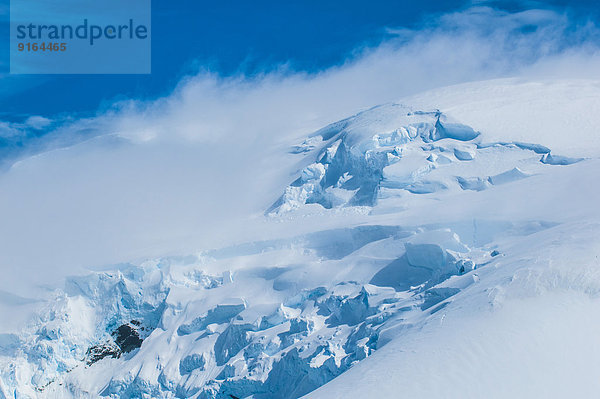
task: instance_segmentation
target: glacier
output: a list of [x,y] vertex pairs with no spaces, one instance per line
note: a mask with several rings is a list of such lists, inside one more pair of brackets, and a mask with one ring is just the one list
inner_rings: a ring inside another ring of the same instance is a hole
[[[569,392],[582,396],[600,387],[597,377],[599,348],[591,340],[600,323],[586,325],[596,315],[599,296],[597,187],[593,183],[600,165],[590,150],[555,147],[557,139],[537,143],[538,136],[501,138],[476,122],[479,116],[460,118],[463,110],[445,110],[443,94],[430,94],[428,107],[421,96],[375,107],[320,129],[299,142],[288,142],[286,157],[294,160],[289,179],[254,222],[275,232],[267,239],[234,241],[219,248],[200,248],[193,253],[133,261],[66,278],[61,286],[52,287],[50,300],[28,303],[26,298],[9,298],[15,306],[36,306],[35,315],[18,331],[0,333],[0,398],[207,398],[394,397],[398,395],[424,397],[496,397],[558,397]],[[569,340],[572,333],[590,347],[587,354]],[[568,388],[556,390],[542,375],[562,375],[554,384]],[[568,370],[575,360],[577,373]],[[565,319],[571,324],[554,328]]]

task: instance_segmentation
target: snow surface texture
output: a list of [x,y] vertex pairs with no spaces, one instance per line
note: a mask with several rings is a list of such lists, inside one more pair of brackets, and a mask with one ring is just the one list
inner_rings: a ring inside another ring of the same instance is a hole
[[508,183],[528,176],[520,167],[536,173],[539,162],[549,165],[568,165],[578,162],[583,159],[553,155],[548,147],[542,145],[517,142],[482,142],[480,133],[467,126],[452,121],[439,111],[416,111],[398,103],[375,108],[322,129],[294,149],[298,153],[312,152],[320,145],[318,161],[309,165],[302,170],[299,178],[290,185],[280,199],[268,210],[269,215],[296,209],[305,204],[318,204],[326,208],[351,205],[358,206],[374,206],[378,200],[401,196],[407,192],[414,194],[429,194],[458,187],[464,190],[484,190],[489,187]]
[[[21,334],[0,334],[0,398],[97,398],[296,398],[307,394],[317,397],[421,397],[545,397],[586,396],[600,388],[600,346],[595,344],[599,323],[588,320],[598,317],[598,224],[593,178],[600,165],[597,160],[557,153],[540,143],[487,140],[485,131],[478,132],[438,110],[393,104],[377,107],[322,129],[289,151],[301,166],[294,180],[266,213],[265,220],[288,228],[298,221],[314,226],[313,231],[290,237],[243,243],[186,256],[163,258],[116,266],[110,270],[70,278]],[[572,343],[561,349],[572,336],[586,343],[584,351]],[[21,306],[17,297],[5,299]],[[561,328],[548,328],[567,320]]]

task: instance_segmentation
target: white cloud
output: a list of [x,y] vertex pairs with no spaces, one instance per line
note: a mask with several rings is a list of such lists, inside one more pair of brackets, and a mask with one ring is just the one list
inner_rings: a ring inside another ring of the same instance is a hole
[[375,48],[358,49],[355,55],[344,64],[316,74],[292,73],[284,67],[279,71],[255,77],[224,78],[205,72],[184,79],[170,96],[151,102],[129,102],[117,104],[111,112],[95,119],[93,123],[132,139],[146,140],[162,135],[198,140],[209,140],[244,130],[244,134],[264,134],[264,129],[298,129],[306,131],[366,107],[432,88],[469,81],[519,75],[535,75],[539,77],[585,77],[597,77],[600,53],[595,41],[599,30],[590,23],[576,27],[566,16],[547,10],[532,10],[514,14],[479,7],[446,15],[416,31],[388,28],[391,38]]
[[41,116],[29,116],[24,123],[25,127],[30,127],[36,130],[40,130],[44,128],[49,126],[52,122],[52,120]]

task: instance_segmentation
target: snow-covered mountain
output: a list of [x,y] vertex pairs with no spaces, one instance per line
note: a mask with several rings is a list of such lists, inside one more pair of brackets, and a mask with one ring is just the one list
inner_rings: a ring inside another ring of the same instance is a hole
[[21,329],[0,333],[0,398],[296,398],[305,395],[316,398],[379,397],[593,397],[600,387],[600,346],[597,342],[600,325],[599,222],[597,181],[600,171],[597,118],[593,115],[600,105],[600,85],[596,82],[531,83],[508,80],[470,84],[442,89],[376,107],[320,129],[299,142],[288,142],[285,152],[290,180],[264,204],[264,214],[248,221],[269,232],[265,240],[236,240],[221,248],[198,248],[198,252],[116,265],[105,270],[70,277],[52,292],[52,299],[40,304],[7,293],[0,301],[15,309],[36,308],[36,316]]

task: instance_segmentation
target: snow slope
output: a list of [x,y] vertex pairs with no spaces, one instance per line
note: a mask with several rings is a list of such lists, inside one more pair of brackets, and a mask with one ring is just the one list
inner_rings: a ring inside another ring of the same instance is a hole
[[[578,81],[537,83],[503,80],[450,87],[374,108],[320,129],[299,142],[289,141],[285,153],[288,181],[264,197],[262,214],[251,219],[246,238],[232,237],[226,245],[214,248],[206,246],[188,254],[133,261],[66,278],[65,283],[49,291],[53,299],[39,303],[7,293],[0,300],[8,309],[38,309],[22,330],[6,329],[0,336],[0,397],[228,398],[365,397],[592,397],[600,387],[598,353],[600,275],[598,269],[600,214],[597,208],[600,146],[593,111],[600,106],[598,83]],[[253,170],[256,181],[271,175],[267,171]]]

